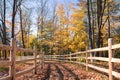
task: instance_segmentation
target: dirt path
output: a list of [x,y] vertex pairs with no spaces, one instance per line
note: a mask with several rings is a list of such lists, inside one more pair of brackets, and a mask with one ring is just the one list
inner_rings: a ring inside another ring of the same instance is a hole
[[[33,79],[36,80],[89,80],[87,79],[92,80],[108,80],[107,76],[105,76],[95,72],[87,72],[84,70],[83,69],[83,68],[78,65],[74,64],[62,63],[52,62],[50,62],[45,64],[47,67],[45,67],[44,66],[43,71],[42,70],[37,72],[40,74],[36,74],[38,75]],[[43,78],[37,78],[41,76],[42,74]]]
[[64,74],[58,66],[54,64],[55,68],[56,66],[57,72],[58,74],[59,72],[59,80],[63,80],[64,78]]
[[50,69],[51,65],[49,64],[48,63],[47,72],[45,74],[45,78],[44,76],[43,80],[49,80],[51,71],[51,67]]
[[67,63],[52,62],[48,62],[44,65],[43,69],[39,69],[41,68],[39,67],[38,66],[37,73],[38,74],[34,75],[31,73],[26,74],[21,77],[18,77],[20,78],[16,80],[108,80],[108,77],[99,73],[96,72],[92,70],[93,71],[89,70],[91,71],[85,71],[85,67],[84,67],[80,65]]
[[50,66],[47,68],[47,70],[46,74],[48,74],[44,76],[46,77],[42,80],[79,80],[76,74],[71,71],[70,69],[65,66],[58,63],[46,63]]
[[74,77],[74,80],[78,80],[78,76],[73,72],[71,71],[73,70],[71,70],[65,66],[60,64],[58,65],[60,65],[73,76],[71,77]]

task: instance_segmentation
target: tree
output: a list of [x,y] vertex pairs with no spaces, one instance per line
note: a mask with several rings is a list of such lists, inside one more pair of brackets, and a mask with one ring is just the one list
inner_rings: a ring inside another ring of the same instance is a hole
[[[6,29],[6,0],[4,0],[3,4],[4,2],[4,7],[3,11],[4,9],[3,20],[3,44],[7,45],[5,44],[7,44],[7,39],[6,32],[7,34]],[[7,54],[6,51],[3,51],[3,56],[5,60],[7,58]]]
[[[2,42],[4,45],[8,45],[9,44],[8,41],[9,41],[7,33],[6,19],[6,0],[2,0],[0,5],[1,7],[1,12],[0,10],[1,17],[0,22],[1,20],[1,24],[0,31],[1,29],[0,33],[0,37],[2,41]],[[7,58],[7,54],[5,50],[3,50],[2,52],[2,56],[5,60]],[[3,2],[3,6],[2,4]]]
[[37,1],[38,5],[37,12],[38,13],[37,20],[37,41],[41,43],[39,44],[42,51],[42,46],[43,36],[45,24],[46,20],[45,22],[47,15],[47,1],[49,0],[41,0]]
[[106,0],[102,1],[103,0],[97,0],[97,41],[96,45],[97,43],[97,48],[104,46],[102,45],[103,43],[101,35],[102,37],[102,33],[101,30],[103,26],[102,22],[103,24],[103,18],[106,6]]
[[12,28],[11,35],[12,33],[11,38],[14,38],[15,34],[15,18],[17,11],[20,6],[22,2],[22,0],[13,0],[13,4],[12,17]]
[[25,44],[24,37],[23,25],[22,14],[21,6],[19,10],[20,14],[20,26],[21,30],[22,42],[22,47],[25,48]]
[[[68,26],[69,22],[65,9],[63,4],[59,4],[57,10],[57,20],[58,18],[57,23],[58,23],[57,27],[58,27],[56,31],[55,30],[55,35],[53,35],[57,37],[55,38],[58,46],[57,45],[58,49],[58,53],[64,54],[65,53],[63,52],[68,50],[67,42],[69,38],[69,34],[67,30],[68,30]],[[58,35],[59,35],[59,36],[58,37]]]
[[[90,45],[90,49],[93,49],[94,47],[94,42],[92,41],[94,41],[92,37],[94,34],[92,33],[92,29],[93,30],[91,21],[92,19],[91,18],[91,14],[90,10],[91,9],[92,12],[92,6],[91,2],[92,4],[91,0],[87,0],[87,12],[88,18],[89,30],[88,29],[89,33],[89,39]],[[90,8],[90,4],[91,4],[91,8]],[[94,26],[93,25],[93,27],[94,27]]]
[[85,24],[84,23],[85,11],[84,7],[79,4],[77,7],[79,8],[73,8],[72,12],[73,12],[71,16],[71,28],[70,26],[71,32],[70,33],[71,37],[69,38],[72,38],[71,45],[70,43],[71,48],[74,48],[72,49],[75,53],[75,51],[84,50],[85,50],[86,42],[87,38],[88,40],[87,34],[85,30],[86,30]]

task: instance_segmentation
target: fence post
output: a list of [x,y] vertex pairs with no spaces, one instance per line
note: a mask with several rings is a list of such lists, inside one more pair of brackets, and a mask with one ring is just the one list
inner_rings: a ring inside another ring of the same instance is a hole
[[87,53],[88,47],[86,47],[86,71],[88,71],[88,51]]
[[34,45],[34,62],[35,72],[33,73],[37,74],[37,60],[36,59],[37,55],[36,51],[36,47]]
[[43,54],[41,49],[40,54],[40,69],[42,69],[42,60]]
[[109,62],[109,80],[113,80],[112,71],[112,61],[111,63],[112,57],[112,38],[109,38],[108,41],[108,50]]
[[41,60],[41,70],[43,68],[44,64],[44,52],[40,52],[42,53]]
[[44,58],[45,52],[43,52],[43,65],[41,66],[44,66]]
[[41,67],[41,52],[39,52],[39,59],[40,69]]
[[11,76],[11,80],[16,80],[16,76],[15,78],[16,72],[15,68],[16,60],[16,41],[13,37],[11,40],[12,51],[11,49],[10,54],[10,60],[12,64],[9,68],[9,75]]
[[71,51],[70,53],[70,64],[71,62]]

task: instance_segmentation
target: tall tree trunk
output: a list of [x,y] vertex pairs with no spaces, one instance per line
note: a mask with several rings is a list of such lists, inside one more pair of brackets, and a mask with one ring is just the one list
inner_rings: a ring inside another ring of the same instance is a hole
[[18,1],[14,0],[13,2],[13,6],[12,19],[12,30],[11,35],[12,33],[11,38],[14,38],[14,31],[15,33],[14,29],[15,25],[15,21],[16,9],[16,2]]
[[[87,0],[87,13],[88,17],[89,29],[89,39],[90,49],[93,49],[94,48],[93,44],[94,46],[93,41],[93,35],[95,35],[91,32],[93,32],[92,28],[93,30],[92,26],[93,27],[91,23],[92,18],[91,17],[92,12],[91,14],[90,9],[92,9],[91,7],[93,6],[90,6],[91,2],[91,0]],[[93,51],[90,55],[91,57],[95,55],[94,54]],[[93,60],[90,61],[93,62]],[[92,11],[93,10],[91,10],[91,11]]]
[[[90,4],[91,6],[90,5],[91,9],[91,21],[92,19],[91,26],[92,38],[92,43],[93,47],[92,47],[94,50],[95,46],[94,33],[95,21],[95,16],[96,18],[94,11],[96,10],[93,10],[95,6],[94,3],[93,5],[94,0],[90,0]],[[94,51],[92,54],[94,57],[96,55]]]
[[[4,9],[3,22],[3,44],[7,45],[5,44],[7,44],[6,40],[7,42],[6,33],[6,21],[5,23],[6,17],[6,0],[4,0],[3,4],[4,2]],[[2,52],[4,60],[5,58],[6,60],[7,56],[6,50],[3,50]]]
[[[101,30],[103,26],[102,27],[103,23],[103,17],[106,6],[106,0],[102,1],[104,0],[97,0],[97,40],[96,44],[97,48],[99,48],[103,46],[102,34]],[[97,56],[100,56],[100,53],[98,53]]]
[[[101,42],[100,44],[101,38],[101,26],[102,20],[101,22],[102,18],[101,20],[102,12],[101,14],[102,8],[102,0],[97,0],[97,38],[96,47],[99,48],[100,48],[100,46]],[[99,56],[99,52],[97,52],[96,56]]]
[[24,37],[24,33],[22,23],[22,11],[20,7],[20,25],[21,29],[22,41],[22,47],[25,48],[25,44]]
[[100,46],[100,38],[101,34],[100,36],[101,32],[101,17],[102,5],[102,0],[97,0],[97,28],[98,26],[97,31],[97,48],[101,47]]
[[[20,26],[21,30],[22,42],[22,47],[25,48],[26,48],[25,43],[24,39],[25,40],[24,38],[24,34],[22,22],[22,11],[20,6]],[[26,53],[24,51],[24,56],[26,56]]]
[[91,8],[91,15],[92,21],[91,25],[92,29],[91,28],[92,36],[92,42],[93,48],[93,50],[95,45],[94,44],[94,27],[95,23],[94,19],[95,21],[94,17],[95,19],[93,8],[93,0],[90,0]]
[[87,0],[87,8],[88,12],[87,10],[88,15],[87,13],[88,17],[89,29],[89,36],[90,44],[90,48],[93,49],[93,45],[92,34],[92,33],[91,20],[90,7],[90,2],[91,1]]
[[108,1],[107,5],[108,17],[108,38],[112,37],[110,35],[110,14],[109,7],[109,3]]

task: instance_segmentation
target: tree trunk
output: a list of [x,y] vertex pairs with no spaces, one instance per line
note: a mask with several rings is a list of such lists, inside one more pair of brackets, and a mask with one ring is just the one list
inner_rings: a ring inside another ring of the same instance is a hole
[[[94,49],[94,17],[93,6],[92,2],[94,1],[90,0],[87,0],[87,5],[88,15],[89,29],[89,39],[90,49]],[[95,56],[95,53],[93,51],[90,55],[91,57]],[[93,62],[93,60],[90,61]]]
[[91,8],[91,15],[92,21],[91,26],[92,30],[91,28],[92,36],[92,42],[93,48],[93,50],[95,45],[94,44],[94,29],[95,23],[94,19],[95,21],[94,17],[95,19],[93,8],[93,3],[92,5],[93,0],[90,0]]
[[[102,10],[102,0],[97,0],[97,41],[96,39],[97,43],[96,41],[96,47],[99,48],[100,48],[100,43],[101,45],[100,41],[101,37],[101,28],[102,18],[101,20],[102,16],[101,18],[102,14],[101,12]],[[97,52],[96,56],[99,56],[99,52]]]
[[16,9],[16,0],[14,0],[13,2],[13,6],[12,19],[12,30],[11,35],[12,33],[11,38],[14,38],[14,34],[15,30],[14,32],[15,21]]
[[[87,0],[87,13],[88,17],[89,29],[89,37],[90,49],[93,49],[93,38],[92,40],[93,37],[91,24],[91,20],[90,7],[90,0]],[[94,54],[95,53],[92,53],[92,57]]]
[[[5,23],[6,17],[6,0],[4,0],[3,4],[4,2],[4,9],[3,22],[3,44],[6,45],[7,45],[7,44],[6,40],[7,42],[6,34],[6,21]],[[6,60],[7,56],[6,50],[3,50],[2,52],[4,60],[5,58]]]
[[[96,44],[97,48],[99,48],[103,46],[102,35],[102,34],[101,30],[103,26],[102,27],[103,23],[103,17],[106,6],[106,0],[102,1],[104,0],[97,0],[97,40]],[[99,55],[99,52],[96,54]]]
[[25,44],[24,37],[24,33],[22,23],[22,11],[20,7],[20,25],[22,38],[22,47],[25,48]]
[[101,32],[101,24],[100,26],[101,22],[101,17],[102,5],[102,0],[97,0],[97,27],[98,25],[97,31],[97,35],[98,33],[97,38],[97,48],[101,47],[100,46],[100,40],[101,36],[100,38],[101,34],[100,36]]
[[[22,22],[22,11],[20,7],[20,26],[21,30],[22,42],[22,47],[25,48],[26,46],[25,47],[24,35],[23,27]],[[24,51],[24,56],[26,56],[26,53]]]
[[110,35],[110,18],[109,7],[109,3],[107,4],[108,8],[107,7],[108,15],[108,38],[112,37]]

